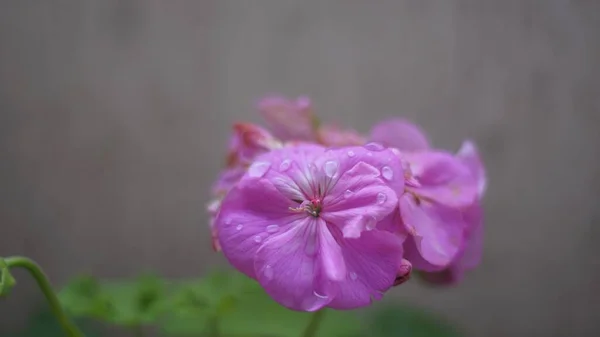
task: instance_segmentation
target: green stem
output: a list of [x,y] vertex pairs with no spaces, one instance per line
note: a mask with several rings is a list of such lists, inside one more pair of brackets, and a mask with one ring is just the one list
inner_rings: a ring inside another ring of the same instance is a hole
[[316,333],[322,320],[323,316],[325,312],[325,309],[321,309],[313,313],[311,316],[309,323],[304,331],[302,335],[302,337],[312,337],[316,336]]
[[210,317],[209,320],[208,325],[209,323],[208,330],[210,337],[219,337],[221,336],[219,326],[219,320],[217,316],[213,316],[215,317]]
[[52,311],[61,325],[68,337],[84,337],[84,335],[71,321],[66,314],[61,306],[57,297],[53,290],[47,277],[41,269],[35,262],[28,258],[16,256],[14,257],[9,257],[4,260],[9,269],[16,267],[24,268],[33,276],[48,302]]

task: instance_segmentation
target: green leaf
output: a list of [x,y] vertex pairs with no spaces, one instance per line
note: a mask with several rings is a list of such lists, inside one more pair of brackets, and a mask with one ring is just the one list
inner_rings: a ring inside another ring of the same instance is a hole
[[60,292],[59,297],[63,305],[70,314],[79,317],[92,317],[113,324],[125,326],[135,326],[154,323],[160,315],[166,308],[166,295],[164,282],[154,275],[144,275],[135,280],[127,281],[109,281],[101,282],[89,276],[80,277],[74,280]]
[[108,303],[103,297],[101,287],[98,281],[91,276],[83,275],[74,279],[64,288],[58,294],[61,304],[67,312],[76,317],[88,317],[100,319],[106,319],[110,308]]
[[169,304],[169,310],[161,325],[163,332],[168,335],[183,336],[195,336],[210,332],[214,321],[220,317],[224,317],[234,310],[240,294],[250,286],[253,286],[252,281],[242,274],[216,271],[201,279],[172,283],[172,294]]
[[375,309],[370,316],[368,328],[369,336],[376,337],[389,337],[393,336],[412,337],[461,337],[462,335],[457,328],[438,316],[420,309],[403,305],[392,304],[388,304]]
[[[228,273],[218,272],[209,275],[202,280],[180,284],[172,306],[172,311],[162,325],[163,333],[169,336],[193,336],[206,335],[211,336],[215,332],[210,329],[218,329],[220,335],[228,337],[243,337],[247,336],[260,337],[294,337],[299,336],[308,324],[311,313],[291,311],[272,300],[256,282],[241,274],[232,272]],[[316,336],[325,337],[346,337],[359,330],[360,326],[354,314],[347,312],[328,310],[325,314]]]
[[[9,335],[15,337],[64,337],[65,333],[50,310],[51,309],[45,307],[44,309],[37,312],[28,319],[27,326],[25,329],[15,335]],[[87,337],[97,337],[101,336],[100,331],[101,331],[99,326],[88,321],[80,319],[74,322]]]
[[[233,335],[265,336],[294,337],[299,336],[309,323],[312,313],[292,311],[278,304],[265,293],[260,287],[256,286],[253,290],[246,292],[239,300],[234,311],[220,321],[220,331],[226,336]],[[345,337],[356,334],[362,328],[355,314],[349,311],[338,311],[325,309],[324,315],[315,336],[324,337]]]

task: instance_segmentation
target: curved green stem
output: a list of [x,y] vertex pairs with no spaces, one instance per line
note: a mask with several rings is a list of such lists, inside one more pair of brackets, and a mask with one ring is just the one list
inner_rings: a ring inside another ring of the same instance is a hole
[[34,278],[48,301],[51,309],[64,330],[69,337],[84,337],[84,335],[72,322],[68,317],[61,306],[57,297],[53,290],[47,277],[39,266],[29,258],[16,256],[14,257],[9,257],[4,259],[5,264],[9,269],[11,268],[18,267],[26,269]]
[[323,316],[325,312],[325,309],[321,309],[313,313],[311,316],[309,323],[304,331],[302,335],[302,337],[312,337],[316,336],[316,333],[322,320]]

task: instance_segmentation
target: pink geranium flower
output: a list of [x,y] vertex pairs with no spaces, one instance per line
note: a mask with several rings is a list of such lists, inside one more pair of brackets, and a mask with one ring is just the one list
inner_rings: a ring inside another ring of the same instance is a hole
[[402,237],[379,228],[382,221],[398,207],[397,191],[404,189],[404,177],[400,163],[394,152],[380,148],[358,147],[328,149],[315,145],[301,145],[272,151],[258,157],[238,184],[230,191],[222,202],[216,225],[222,251],[231,264],[247,275],[257,280],[276,301],[292,310],[313,311],[326,306],[339,309],[349,309],[369,305],[373,299],[379,299],[394,283],[398,275],[407,275],[407,266],[402,261]]
[[403,225],[399,230],[407,230],[412,236],[405,242],[405,256],[416,269],[424,271],[439,271],[447,267],[465,251],[470,226],[465,215],[466,210],[474,205],[477,199],[479,187],[478,179],[466,163],[462,160],[447,152],[431,149],[427,138],[418,127],[403,119],[391,119],[375,125],[371,133],[371,139],[378,141],[385,145],[403,151],[402,158],[405,167],[406,183],[405,192],[400,199],[400,212]]
[[453,284],[462,280],[465,271],[471,270],[479,265],[481,261],[483,253],[483,211],[481,205],[481,200],[485,193],[487,182],[486,172],[476,147],[471,141],[464,141],[456,156],[459,160],[467,166],[477,181],[477,200],[463,211],[463,218],[466,224],[463,239],[464,243],[456,257],[447,267],[440,271],[428,273],[423,273],[423,277],[429,282],[437,284]]

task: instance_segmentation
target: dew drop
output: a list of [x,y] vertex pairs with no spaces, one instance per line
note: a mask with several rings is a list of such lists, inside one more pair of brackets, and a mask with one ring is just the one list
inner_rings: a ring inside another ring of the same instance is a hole
[[260,235],[256,235],[254,238],[254,240],[256,243],[260,243],[262,241],[262,237]]
[[274,233],[278,231],[279,230],[279,226],[275,224],[273,225],[269,225],[266,227],[266,231],[269,233]]
[[347,153],[348,157],[352,157],[351,158],[355,156],[355,152],[351,150],[350,149]]
[[290,159],[286,159],[282,161],[279,168],[280,170],[280,171],[284,172],[288,170],[289,169],[291,164],[291,160]]
[[347,189],[344,193],[344,197],[347,198],[351,197],[353,194],[353,192],[352,191],[348,189],[348,191]]
[[230,219],[226,219],[225,222],[226,225],[230,225],[232,222],[232,220]]
[[329,178],[333,178],[337,172],[338,168],[338,163],[334,161],[327,161],[325,164],[324,169],[325,173]]
[[375,229],[376,225],[377,225],[377,221],[374,217],[370,216],[365,219],[366,221],[365,227],[367,231],[371,231],[371,230]]
[[375,142],[372,142],[365,145],[365,148],[372,151],[381,151],[385,149],[383,145],[380,144]]
[[387,195],[381,192],[380,191],[377,195],[377,203],[380,204],[384,204],[387,199]]
[[321,299],[327,299],[328,297],[327,295],[323,295],[318,293],[317,291],[313,291],[313,294],[317,297]]
[[264,176],[264,175],[269,169],[271,165],[270,163],[266,162],[254,162],[248,169],[248,173],[250,177],[257,178]]
[[374,156],[373,155],[373,153],[371,152],[367,152],[367,154],[366,155],[370,157]]
[[273,278],[274,274],[273,269],[270,265],[266,265],[264,269],[264,275],[266,279],[271,280]]
[[236,230],[240,231],[243,227],[243,225],[241,224],[239,224],[236,226]]
[[356,273],[355,272],[351,272],[349,276],[350,276],[350,279],[354,281],[357,280],[358,277]]
[[388,166],[384,166],[382,169],[382,175],[385,179],[390,180],[392,179],[394,174],[393,173],[392,169]]

